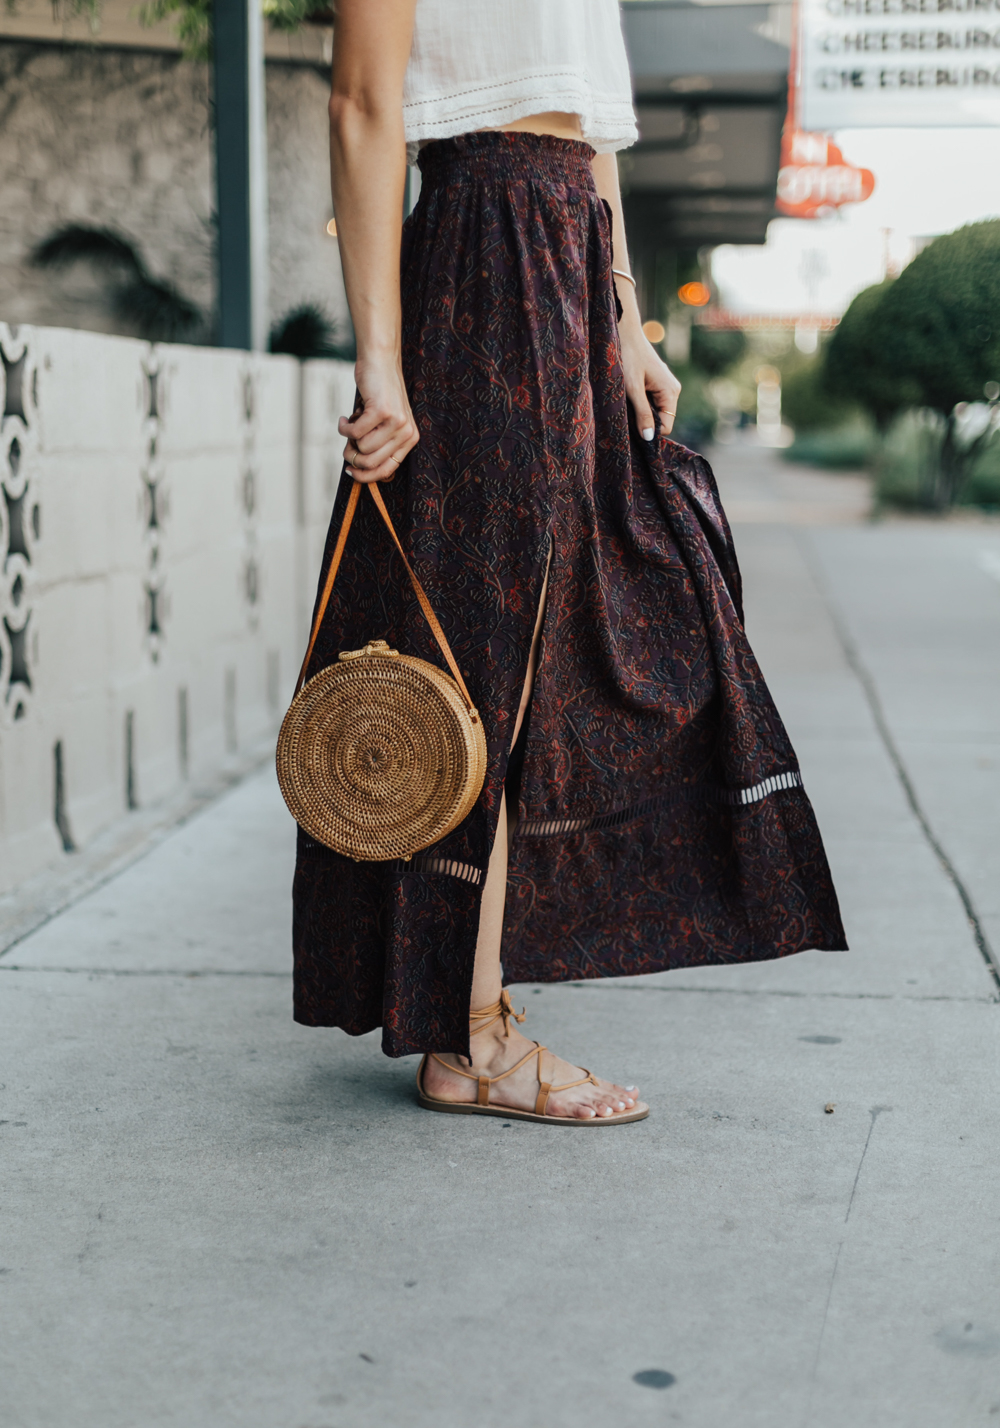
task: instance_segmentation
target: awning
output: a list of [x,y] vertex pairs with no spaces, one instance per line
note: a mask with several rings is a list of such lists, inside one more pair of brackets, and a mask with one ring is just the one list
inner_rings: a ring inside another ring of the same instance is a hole
[[697,4],[686,0],[624,0],[623,15],[641,141],[619,157],[631,245],[645,250],[668,247],[691,248],[714,243],[763,243],[774,208],[781,133],[786,108],[791,29],[791,4]]

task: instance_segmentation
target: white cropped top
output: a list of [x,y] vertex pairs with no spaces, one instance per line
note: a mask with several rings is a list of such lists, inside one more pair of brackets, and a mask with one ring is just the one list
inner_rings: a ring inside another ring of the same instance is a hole
[[624,148],[637,140],[628,64],[622,34],[618,0],[417,0],[412,46],[404,83],[403,108],[408,159],[413,163],[421,143],[488,128],[497,128],[532,114],[554,111],[579,114],[584,140],[600,153]]

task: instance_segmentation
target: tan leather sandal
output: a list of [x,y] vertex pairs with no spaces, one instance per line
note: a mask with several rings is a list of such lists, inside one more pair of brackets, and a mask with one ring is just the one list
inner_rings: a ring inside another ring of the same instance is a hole
[[[542,1079],[542,1053],[548,1049],[536,1042],[534,1048],[507,1070],[494,1077],[478,1075],[446,1062],[436,1053],[429,1054],[449,1071],[478,1082],[478,1093],[476,1102],[455,1102],[430,1095],[424,1090],[423,1077],[429,1056],[423,1057],[417,1072],[418,1099],[422,1107],[443,1113],[498,1116],[506,1120],[514,1119],[558,1125],[588,1126],[622,1124],[641,1120],[649,1116],[648,1108],[615,1113],[611,1116],[569,1117],[546,1114],[546,1108],[550,1095],[590,1082],[597,1087],[598,1081],[589,1071],[577,1080],[554,1086]],[[532,1056],[537,1056],[536,1073],[540,1085],[533,1113],[489,1102],[491,1087],[520,1069]],[[500,1001],[478,1011],[470,1011],[471,1035],[487,1029],[500,1019],[504,1022],[504,1035],[509,1035],[509,1023],[511,1019],[519,1023],[525,1020],[525,1012],[518,1014],[513,1011],[508,992],[504,988]]]

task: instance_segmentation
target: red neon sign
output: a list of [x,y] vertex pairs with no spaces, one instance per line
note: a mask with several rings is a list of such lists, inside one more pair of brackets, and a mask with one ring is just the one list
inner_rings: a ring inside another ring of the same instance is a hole
[[870,197],[876,185],[872,171],[846,163],[838,146],[825,135],[787,129],[782,140],[781,163],[778,176],[776,210],[786,216],[813,218],[824,210],[839,208],[845,204],[860,202]]

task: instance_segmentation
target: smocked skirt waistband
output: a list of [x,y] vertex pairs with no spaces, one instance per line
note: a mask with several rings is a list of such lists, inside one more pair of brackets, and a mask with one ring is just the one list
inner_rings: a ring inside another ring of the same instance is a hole
[[477,132],[428,143],[420,152],[418,162],[424,184],[432,185],[469,181],[547,180],[595,189],[592,161],[595,151],[585,142],[529,133]]

